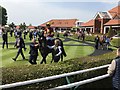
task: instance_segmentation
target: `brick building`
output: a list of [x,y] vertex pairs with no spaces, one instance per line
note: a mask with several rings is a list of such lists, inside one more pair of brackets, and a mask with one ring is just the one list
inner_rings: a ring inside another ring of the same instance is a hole
[[97,12],[97,13],[94,18],[87,22],[82,24],[81,27],[82,25],[82,29],[84,29],[89,32],[94,33],[102,33],[103,34],[108,33],[110,27],[112,27],[113,30],[120,30],[120,6],[119,5],[110,10],[105,12]]

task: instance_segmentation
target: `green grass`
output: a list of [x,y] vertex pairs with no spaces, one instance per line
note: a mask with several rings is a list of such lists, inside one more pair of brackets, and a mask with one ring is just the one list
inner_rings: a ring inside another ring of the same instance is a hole
[[[67,60],[75,58],[79,58],[82,57],[87,56],[94,52],[94,48],[90,46],[79,46],[79,45],[83,45],[83,43],[77,42],[70,40],[72,41],[65,42],[63,43],[69,45],[71,44],[76,45],[78,46],[64,46],[65,48],[66,54],[67,52],[67,57],[64,57],[64,61]],[[0,51],[2,54],[2,65],[0,67],[8,67],[22,65],[29,65],[31,64],[27,61],[29,60],[22,60],[21,54],[19,57],[18,57],[16,62],[11,59],[15,57],[17,53],[17,49],[13,47],[15,46],[13,45],[9,45],[9,49],[6,49],[6,46],[5,49],[0,49]],[[24,51],[24,56],[25,54],[26,59],[29,59],[29,45],[26,45],[27,49],[28,50]],[[38,65],[42,59],[41,54],[40,56],[40,52],[37,60]],[[51,56],[52,57],[50,53],[47,58],[47,63],[49,64],[51,60]],[[10,39],[12,43],[13,42],[16,40],[13,38],[9,37],[9,41]],[[30,42],[27,36],[27,40],[26,38],[25,42]],[[1,48],[3,46],[1,45],[0,45]],[[64,40],[63,37],[62,40]],[[0,42],[2,42],[1,39]]]

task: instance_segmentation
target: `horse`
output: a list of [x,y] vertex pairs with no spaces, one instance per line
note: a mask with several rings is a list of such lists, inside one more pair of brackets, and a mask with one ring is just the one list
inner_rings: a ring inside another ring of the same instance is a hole
[[[43,34],[41,37],[40,35],[38,39],[39,45],[39,50],[41,54],[42,58],[41,62],[39,63],[42,64],[44,62],[46,65],[46,59],[49,53],[52,53],[52,58],[51,63],[55,60],[53,59],[54,57],[54,49],[53,49],[48,48],[47,44],[48,46],[47,42],[46,37],[45,38]],[[63,43],[61,39],[57,38],[56,38],[52,41],[54,46],[54,40],[59,39],[60,41],[60,45],[62,48],[61,61],[63,61],[63,55],[66,56],[66,55],[65,51],[63,47]]]

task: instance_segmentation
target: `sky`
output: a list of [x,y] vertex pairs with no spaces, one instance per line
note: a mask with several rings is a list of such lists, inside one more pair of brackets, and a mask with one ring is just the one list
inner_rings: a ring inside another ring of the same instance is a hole
[[107,11],[118,5],[118,0],[84,0],[0,0],[0,5],[7,9],[8,17],[8,24],[12,22],[13,22],[18,25],[21,23],[25,22],[27,25],[31,24],[37,26],[52,19],[78,19],[83,22],[85,22],[89,20],[94,18],[95,14],[99,11]]

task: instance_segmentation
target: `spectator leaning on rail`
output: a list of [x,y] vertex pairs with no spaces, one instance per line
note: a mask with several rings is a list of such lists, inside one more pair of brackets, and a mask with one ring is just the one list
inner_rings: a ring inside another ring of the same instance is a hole
[[111,75],[109,76],[112,76],[113,90],[120,90],[120,46],[117,50],[117,57],[112,61],[110,67],[109,65],[107,73]]

